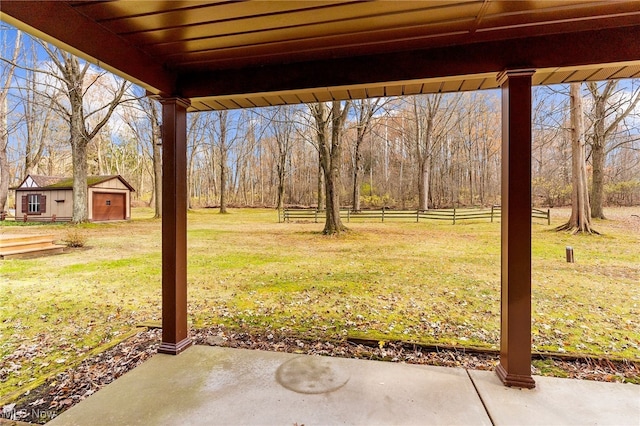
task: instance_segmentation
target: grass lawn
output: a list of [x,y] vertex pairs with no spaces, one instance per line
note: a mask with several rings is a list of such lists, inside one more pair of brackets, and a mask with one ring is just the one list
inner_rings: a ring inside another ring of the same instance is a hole
[[[499,340],[500,267],[500,224],[486,220],[454,224],[431,221],[415,223],[397,221],[350,223],[348,235],[330,239],[319,234],[324,224],[302,223],[278,224],[276,211],[260,209],[232,210],[230,215],[219,215],[216,210],[202,209],[188,212],[189,315],[193,328],[222,323],[231,330],[280,332],[340,340],[348,336],[498,348]],[[161,227],[149,209],[134,209],[134,219],[128,223],[81,225],[88,246],[59,255],[34,259],[0,261],[0,395],[5,395],[43,376],[76,362],[92,350],[124,336],[142,322],[161,320]],[[640,217],[640,208],[607,210],[612,220],[594,222],[601,236],[573,236],[552,230],[569,217],[566,209],[553,211],[552,226],[539,219],[533,226],[533,350],[640,359]],[[71,225],[11,226],[4,222],[0,233],[52,233],[62,240]],[[574,247],[576,263],[565,262],[565,246]]]

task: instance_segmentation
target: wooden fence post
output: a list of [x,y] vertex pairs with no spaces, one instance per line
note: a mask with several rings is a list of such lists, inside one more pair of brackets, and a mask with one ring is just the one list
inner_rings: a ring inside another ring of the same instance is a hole
[[385,207],[383,205],[382,210],[381,221],[384,222]]
[[457,224],[456,223],[456,208],[454,204],[453,213],[453,225]]
[[551,223],[550,216],[550,209],[547,209],[547,217],[548,225],[552,224]]

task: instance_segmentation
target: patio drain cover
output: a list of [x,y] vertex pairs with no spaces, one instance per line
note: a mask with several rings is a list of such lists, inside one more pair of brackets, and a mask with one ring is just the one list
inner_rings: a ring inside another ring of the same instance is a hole
[[343,369],[339,367],[330,359],[324,357],[314,356],[301,356],[292,359],[282,364],[276,372],[276,379],[283,387],[296,392],[306,394],[316,394],[332,392],[344,386],[349,381],[349,374]]

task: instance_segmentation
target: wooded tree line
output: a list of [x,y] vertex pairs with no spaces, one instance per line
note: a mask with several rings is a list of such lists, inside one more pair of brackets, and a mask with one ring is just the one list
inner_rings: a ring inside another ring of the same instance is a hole
[[[330,209],[340,206],[356,209],[374,207],[418,209],[500,204],[500,149],[501,137],[500,94],[497,90],[285,106],[245,110],[192,113],[188,115],[188,183],[191,206],[217,206],[223,211],[229,206],[267,206],[304,205]],[[66,53],[43,44],[14,38],[12,44],[4,40],[0,100],[0,189],[20,183],[27,173],[76,176],[80,188],[85,174],[120,174],[136,188],[136,200],[156,206],[159,216],[161,168],[160,105],[141,90]],[[593,217],[603,217],[602,207],[608,204],[631,205],[640,203],[640,82],[633,80],[582,84],[579,92],[584,105],[585,170]],[[571,107],[568,86],[535,87],[534,91],[533,120],[533,204],[551,206],[569,205],[572,195]],[[48,59],[40,59],[44,50]]]

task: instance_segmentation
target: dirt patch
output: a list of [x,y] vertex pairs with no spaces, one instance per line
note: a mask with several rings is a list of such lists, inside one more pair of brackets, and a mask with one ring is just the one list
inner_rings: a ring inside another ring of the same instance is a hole
[[[604,209],[606,226],[616,229],[623,230],[625,233],[640,236],[640,206],[633,207],[609,207]],[[566,207],[551,209],[552,220],[554,224],[559,224],[568,220],[571,214],[571,209]],[[597,231],[598,227],[598,220],[593,220],[592,224]]]
[[611,209],[609,210],[605,209],[605,217],[611,222],[611,226],[614,228],[623,230],[628,233],[638,235],[640,236],[640,207],[626,207],[624,208]]

